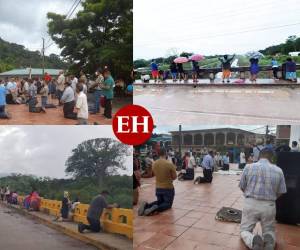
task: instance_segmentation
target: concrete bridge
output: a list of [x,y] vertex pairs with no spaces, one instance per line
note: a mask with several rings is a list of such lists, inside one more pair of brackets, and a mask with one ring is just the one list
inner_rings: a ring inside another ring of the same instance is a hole
[[[26,242],[21,244],[11,238],[1,236],[6,234],[0,233],[0,249],[14,249],[12,250],[24,249],[53,249],[53,248],[66,250],[73,249],[122,249],[132,250],[133,220],[133,212],[129,209],[118,209],[106,210],[100,218],[104,232],[98,233],[88,233],[80,234],[77,230],[77,226],[79,222],[87,223],[86,216],[89,205],[85,204],[79,204],[76,208],[73,215],[72,221],[68,222],[56,222],[52,220],[60,214],[61,202],[59,201],[44,199],[41,200],[40,212],[27,211],[22,206],[24,197],[20,196],[18,200],[19,205],[12,205],[4,203],[0,203],[0,219],[2,228],[7,234],[11,233],[16,235],[16,237],[23,233],[26,238]],[[49,237],[43,242],[41,236],[47,232],[55,237]],[[5,226],[2,226],[2,222],[10,224],[7,231]],[[2,248],[1,246],[15,246],[8,248]],[[21,221],[17,223],[11,223],[18,220]],[[46,244],[42,248],[40,243]],[[32,227],[29,225],[38,225]],[[19,226],[20,222],[23,225]]]
[[[273,79],[272,66],[268,65],[260,66],[260,72],[258,75],[257,83],[253,85],[249,79],[250,75],[249,70],[249,66],[242,66],[232,67],[231,70],[233,76],[230,80],[230,83],[222,83],[222,79],[217,77],[222,71],[222,67],[208,68],[200,68],[198,83],[194,83],[191,78],[192,78],[192,70],[184,70],[188,76],[188,81],[179,81],[174,82],[170,78],[163,81],[157,83],[152,80],[145,82],[140,79],[135,80],[135,85],[138,86],[158,85],[171,86],[197,86],[206,87],[208,86],[215,87],[219,85],[223,87],[229,86],[230,87],[235,86],[239,87],[250,86],[283,86],[296,87],[300,86],[299,84],[290,82],[285,80],[282,73],[282,66],[279,66],[278,71],[278,80]],[[151,75],[150,69],[148,70],[144,70],[137,73],[147,74]],[[295,69],[300,70],[300,64],[297,64]],[[300,83],[300,79],[298,79],[298,83]]]

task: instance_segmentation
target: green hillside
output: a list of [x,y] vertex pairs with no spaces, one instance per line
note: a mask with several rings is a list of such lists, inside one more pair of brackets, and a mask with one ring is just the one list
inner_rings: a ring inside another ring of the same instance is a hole
[[[24,46],[13,43],[10,43],[0,38],[0,73],[6,71],[16,68],[24,68],[28,67],[37,68],[42,68],[42,59],[40,51],[31,51],[27,50]],[[60,59],[57,55],[53,54],[45,57],[45,68],[66,68],[67,64]]]

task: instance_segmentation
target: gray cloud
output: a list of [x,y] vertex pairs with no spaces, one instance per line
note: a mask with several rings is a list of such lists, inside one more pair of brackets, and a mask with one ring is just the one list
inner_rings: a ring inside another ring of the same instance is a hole
[[[25,1],[19,0],[9,0],[11,1],[0,0],[0,36],[2,39],[22,45],[31,50],[41,50],[42,42],[41,38],[45,37],[49,45],[51,42],[47,33],[47,23],[48,21],[46,15],[49,12],[53,12],[61,14],[66,14],[73,4],[74,0],[29,0]],[[46,52],[47,55],[54,53],[59,54],[60,52],[59,48],[55,45],[52,45]],[[80,8],[78,7],[75,12],[76,13]]]
[[[115,138],[111,126],[92,126],[83,128],[79,126],[0,126],[0,143],[1,165],[0,173],[13,173],[32,174],[38,176],[46,176],[58,178],[65,177],[65,161],[71,154],[71,150],[84,140],[98,138]],[[129,156],[126,161],[127,170],[121,172],[119,173],[132,175],[132,156]]]

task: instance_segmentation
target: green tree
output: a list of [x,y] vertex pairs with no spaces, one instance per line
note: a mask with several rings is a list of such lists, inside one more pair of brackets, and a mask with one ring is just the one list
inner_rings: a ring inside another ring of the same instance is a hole
[[61,55],[73,63],[71,67],[71,71],[77,71],[82,68],[88,72],[94,73],[97,68],[107,66],[110,68],[114,76],[118,78],[129,79],[132,66],[132,54],[133,34],[132,14],[133,0],[85,0],[82,4],[84,9],[79,11],[75,19],[66,19],[66,16],[53,13],[48,13],[48,19],[50,19],[48,26],[51,37],[58,45],[62,50]]
[[65,172],[72,175],[76,178],[81,178],[85,177],[96,178],[100,186],[105,176],[109,176],[114,174],[121,169],[125,170],[125,157],[129,155],[130,151],[130,147],[117,141],[109,138],[99,138],[85,141],[72,150],[72,155],[67,159],[66,164],[67,168],[66,168]]

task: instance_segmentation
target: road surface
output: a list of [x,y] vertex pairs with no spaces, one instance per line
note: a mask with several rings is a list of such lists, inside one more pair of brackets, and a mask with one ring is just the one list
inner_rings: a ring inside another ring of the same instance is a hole
[[243,125],[256,124],[300,124],[300,88],[278,87],[267,87],[235,88],[225,87],[195,88],[188,86],[171,86],[167,87],[159,86],[147,86],[145,89],[141,86],[135,86],[134,93],[134,104],[143,106],[149,110],[153,116],[156,125],[167,125],[182,124],[186,125],[205,124],[222,124],[226,125],[237,124]]
[[13,250],[54,250],[52,249],[59,250],[96,250],[97,248],[87,245],[50,228],[35,221],[25,217],[11,210],[0,205],[0,249]]

